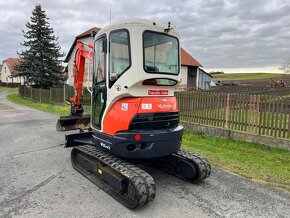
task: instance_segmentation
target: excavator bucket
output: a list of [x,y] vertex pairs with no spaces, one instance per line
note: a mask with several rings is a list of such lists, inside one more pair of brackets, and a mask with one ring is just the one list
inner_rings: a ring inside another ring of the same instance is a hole
[[90,115],[84,115],[82,116],[61,116],[58,120],[56,125],[56,129],[58,132],[65,131],[75,130],[79,129],[83,130],[91,128],[90,127]]

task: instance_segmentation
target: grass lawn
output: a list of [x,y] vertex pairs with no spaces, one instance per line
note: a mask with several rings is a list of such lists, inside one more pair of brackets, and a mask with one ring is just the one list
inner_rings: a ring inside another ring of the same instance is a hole
[[225,81],[230,80],[228,81],[237,80],[248,80],[263,79],[280,78],[286,75],[281,74],[271,73],[229,73],[227,74],[212,74],[214,80],[217,81]]
[[[276,187],[282,188],[286,190],[290,191],[290,151],[286,151],[281,149],[275,149],[263,146],[258,144],[218,138],[188,131],[185,131],[183,138],[183,148],[196,152],[208,158],[212,165],[219,167],[225,170],[245,177],[260,182]],[[34,108],[40,110],[60,115],[68,115],[70,108],[66,105],[58,105],[46,104],[20,98],[17,94],[11,94],[6,97],[16,103]]]
[[[59,104],[55,104],[41,103],[40,102],[27,99],[22,99],[24,98],[19,97],[18,93],[8,94],[7,99],[8,99],[13,102],[19,104],[33,108],[39,110],[54,114],[56,114],[62,116],[69,115],[70,113],[70,105],[68,105],[62,104],[64,105]],[[90,110],[90,107],[88,106],[84,106],[84,114],[88,114]]]
[[18,90],[18,88],[5,87],[1,86],[0,87],[0,91],[13,92],[19,91]]
[[14,93],[9,95],[6,98],[13,102],[19,104],[33,108],[39,110],[47,112],[54,114],[61,115],[69,115],[70,111],[70,106],[68,105],[58,105],[43,103],[26,99],[22,99],[22,98],[18,96],[18,93]]
[[290,191],[290,151],[279,149],[270,148],[259,144],[225,139],[209,136],[199,133],[185,131],[183,138],[183,146],[184,148],[201,154],[208,158],[211,163],[215,166],[220,167],[228,171],[245,177],[260,182],[273,186],[283,188]]

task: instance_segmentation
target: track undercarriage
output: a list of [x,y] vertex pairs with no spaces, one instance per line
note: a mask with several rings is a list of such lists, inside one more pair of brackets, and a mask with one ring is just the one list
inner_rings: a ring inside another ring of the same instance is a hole
[[[149,174],[131,162],[133,161],[128,162],[111,154],[106,151],[102,151],[91,145],[84,145],[73,148],[71,155],[72,164],[74,168],[122,204],[131,209],[140,207],[155,199],[156,187],[153,179],[150,174]],[[210,176],[211,171],[211,167],[207,159],[195,154],[180,149],[179,151],[171,155],[157,159],[150,160],[151,163],[160,168],[173,175],[192,183],[198,182],[203,180]]]

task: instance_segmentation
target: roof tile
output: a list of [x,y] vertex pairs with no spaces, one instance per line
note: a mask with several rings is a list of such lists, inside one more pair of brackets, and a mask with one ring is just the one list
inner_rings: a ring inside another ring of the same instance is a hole
[[201,64],[188,53],[182,48],[181,49],[181,65],[191,66],[202,67],[204,67]]

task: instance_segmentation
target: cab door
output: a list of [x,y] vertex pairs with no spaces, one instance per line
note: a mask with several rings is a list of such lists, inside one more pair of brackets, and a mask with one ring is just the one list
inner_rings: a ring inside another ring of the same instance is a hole
[[106,36],[101,36],[103,37],[98,38],[95,43],[95,47],[94,72],[93,82],[92,103],[92,127],[97,129],[101,129],[102,125],[102,123],[101,123],[104,110],[105,110],[107,97],[106,76],[106,55],[107,51],[106,40]]

